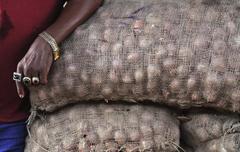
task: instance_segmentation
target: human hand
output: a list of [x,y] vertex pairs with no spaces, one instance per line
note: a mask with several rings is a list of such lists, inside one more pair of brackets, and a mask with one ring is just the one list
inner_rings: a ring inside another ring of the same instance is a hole
[[[24,76],[22,77],[27,77],[31,78],[34,77],[38,77],[40,81],[40,84],[44,84],[43,85],[47,84],[47,79],[50,68],[52,64],[53,60],[52,50],[49,44],[44,40],[40,37],[37,37],[26,54],[23,58],[18,64],[17,69],[17,73],[20,73]],[[23,98],[25,95],[25,88],[22,82],[17,82],[16,80],[16,85],[18,94],[20,98]]]

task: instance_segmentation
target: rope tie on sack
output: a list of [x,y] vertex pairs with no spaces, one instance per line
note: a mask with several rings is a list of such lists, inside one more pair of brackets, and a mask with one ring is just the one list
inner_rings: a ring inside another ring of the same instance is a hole
[[40,147],[43,151],[48,152],[50,152],[48,149],[42,146],[33,138],[32,137],[30,129],[33,123],[36,119],[38,117],[43,121],[44,119],[42,115],[41,117],[40,113],[39,115],[36,108],[32,108],[31,111],[31,113],[26,122],[27,124],[26,128],[27,128],[28,135],[31,141],[32,139],[33,143]]

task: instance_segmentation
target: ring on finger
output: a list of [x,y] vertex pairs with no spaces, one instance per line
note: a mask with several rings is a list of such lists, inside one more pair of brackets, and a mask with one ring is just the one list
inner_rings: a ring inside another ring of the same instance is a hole
[[23,84],[27,86],[31,85],[32,81],[31,83],[31,78],[29,77],[24,77],[23,80]]
[[40,81],[38,77],[32,77],[32,84],[36,85],[39,84]]
[[13,75],[13,80],[19,82],[23,81],[22,80],[22,74],[20,73],[14,72]]

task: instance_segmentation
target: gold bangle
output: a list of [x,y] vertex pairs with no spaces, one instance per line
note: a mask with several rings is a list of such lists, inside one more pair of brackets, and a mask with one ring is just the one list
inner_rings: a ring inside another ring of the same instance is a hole
[[60,53],[60,49],[56,41],[50,34],[45,31],[39,34],[39,36],[43,38],[51,47],[53,52],[53,57],[54,61],[58,60],[59,59],[61,54]]
[[60,57],[60,51],[53,51],[53,57],[54,61],[58,60]]

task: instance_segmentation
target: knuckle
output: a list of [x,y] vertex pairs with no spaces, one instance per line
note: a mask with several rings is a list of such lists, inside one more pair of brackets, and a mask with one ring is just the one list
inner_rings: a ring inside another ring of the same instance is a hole
[[23,67],[21,66],[23,65],[21,61],[17,64],[17,67],[18,69]]

